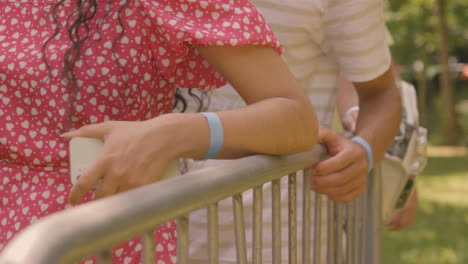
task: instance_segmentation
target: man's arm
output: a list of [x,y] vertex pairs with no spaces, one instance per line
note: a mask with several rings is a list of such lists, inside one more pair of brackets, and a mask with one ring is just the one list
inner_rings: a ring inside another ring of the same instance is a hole
[[[340,83],[338,87],[337,100],[337,109],[342,122],[345,129],[351,132],[355,133],[356,124],[359,114],[359,100],[357,92],[352,83],[343,76],[341,76]],[[418,208],[418,200],[417,191],[415,190],[412,194],[406,206],[402,210],[395,212],[391,218],[386,224],[390,231],[399,231],[411,225],[416,219]],[[357,111],[352,110],[357,108]]]
[[[401,118],[401,103],[399,93],[394,83],[391,68],[377,78],[366,82],[355,83],[357,94],[349,93],[337,102],[359,102],[360,111],[358,117],[355,135],[359,136],[368,142],[373,151],[374,166],[380,162],[397,132]],[[358,197],[364,190],[366,184],[369,161],[366,150],[361,145],[342,136],[331,130],[321,127],[319,133],[319,139],[326,145],[331,157],[313,166],[311,171],[312,181],[312,189],[320,193],[327,195],[330,199],[341,202],[348,202]]]
[[382,160],[386,151],[391,144],[398,131],[401,120],[402,112],[402,106],[399,92],[397,88],[390,68],[384,74],[377,78],[368,82],[354,83],[359,99],[359,113],[356,126],[355,135],[362,137],[369,143],[372,148],[374,156],[374,166]]
[[[398,91],[395,85],[390,67],[391,61],[391,56],[386,35],[382,1],[367,0],[352,1],[337,5],[330,9],[325,20],[332,21],[339,19],[340,24],[325,24],[323,29],[332,51],[341,71],[347,79],[353,81],[358,93],[360,112],[355,133],[368,142],[373,151],[373,160],[379,163],[397,131],[401,116],[401,105]],[[368,164],[367,152],[359,143],[352,141],[326,129],[321,129],[319,137],[327,146],[331,157],[313,167],[312,174],[312,188],[327,195],[333,200],[346,202],[358,197],[364,190],[366,184]]]

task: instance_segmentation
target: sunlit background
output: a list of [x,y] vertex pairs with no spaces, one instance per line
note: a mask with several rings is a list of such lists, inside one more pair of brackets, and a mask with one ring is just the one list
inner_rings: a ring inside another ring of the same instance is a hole
[[468,264],[468,84],[468,0],[389,0],[387,4],[387,20],[394,42],[392,49],[396,63],[405,66],[404,79],[415,85],[418,93],[421,123],[429,129],[429,138],[430,144],[428,165],[418,181],[418,187],[420,198],[420,208],[418,217],[414,225],[398,233],[384,232],[383,253],[383,264]]

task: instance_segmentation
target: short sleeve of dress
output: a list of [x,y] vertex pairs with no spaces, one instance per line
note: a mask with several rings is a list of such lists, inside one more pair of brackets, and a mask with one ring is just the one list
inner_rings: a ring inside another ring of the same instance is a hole
[[140,0],[149,20],[144,22],[150,29],[150,40],[154,57],[161,75],[174,85],[191,88],[211,89],[225,84],[223,77],[212,68],[200,55],[195,46],[208,46],[212,45],[225,46],[257,45],[270,46],[280,53],[281,47],[267,22],[254,6],[247,0],[177,0]]

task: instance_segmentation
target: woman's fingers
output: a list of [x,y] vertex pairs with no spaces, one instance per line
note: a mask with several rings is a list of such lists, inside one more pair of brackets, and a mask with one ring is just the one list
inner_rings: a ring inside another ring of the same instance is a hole
[[119,188],[117,182],[113,179],[109,177],[104,177],[101,182],[99,182],[96,188],[94,199],[100,199],[114,194],[118,192]]
[[109,160],[104,158],[102,156],[96,160],[88,169],[86,169],[74,185],[72,186],[69,197],[70,204],[75,204],[79,202],[92,187],[105,175]]
[[[153,126],[146,122],[112,122],[85,126],[75,131],[64,134],[64,137],[70,139],[74,137],[91,137],[104,139],[104,146],[101,150],[99,156],[81,176],[72,188],[69,198],[71,204],[75,204],[82,199],[87,192],[100,180],[103,180],[97,187],[95,194],[95,199],[102,198],[120,192],[136,188],[140,186],[152,183],[159,179],[167,166],[170,160],[175,159],[169,150],[174,146],[168,143],[164,140],[167,126],[163,123],[158,126]],[[159,135],[155,141],[153,135]],[[164,122],[163,118],[158,121]]]
[[70,140],[75,137],[90,137],[99,138],[103,139],[104,138],[106,134],[108,134],[115,122],[111,121],[108,122],[107,122],[96,124],[86,125],[76,130],[64,133],[61,136],[68,140]]
[[169,162],[159,161],[155,161],[148,165],[136,166],[135,165],[136,169],[131,172],[125,179],[119,187],[119,192],[130,190],[145,185],[153,183],[159,180],[163,177],[166,170]]

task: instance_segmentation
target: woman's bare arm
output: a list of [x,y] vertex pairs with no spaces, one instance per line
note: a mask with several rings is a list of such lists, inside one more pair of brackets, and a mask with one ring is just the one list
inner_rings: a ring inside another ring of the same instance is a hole
[[[303,91],[295,80],[278,54],[268,47],[246,46],[248,47],[200,47],[201,54],[237,89],[248,105],[239,109],[218,112],[224,128],[224,141],[221,153],[217,158],[234,158],[256,153],[279,155],[288,154],[311,150],[317,142],[318,124],[314,111]],[[209,147],[209,127],[206,118],[200,114],[173,114],[164,115],[142,122],[110,122],[86,126],[64,135],[68,138],[80,136],[103,138],[104,147],[98,158],[89,169],[85,171],[71,190],[70,199],[71,203],[77,203],[83,196],[99,179],[104,179],[96,191],[96,199],[157,181],[162,175],[170,160],[181,157],[200,159],[204,157]]]

